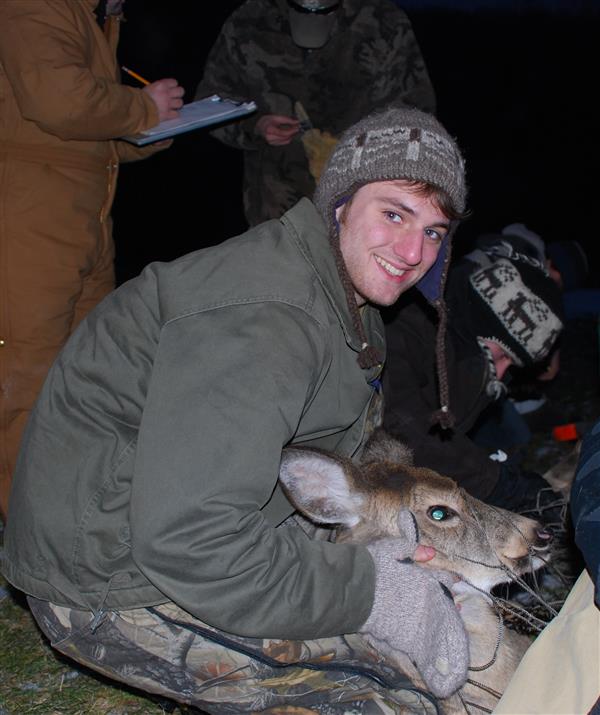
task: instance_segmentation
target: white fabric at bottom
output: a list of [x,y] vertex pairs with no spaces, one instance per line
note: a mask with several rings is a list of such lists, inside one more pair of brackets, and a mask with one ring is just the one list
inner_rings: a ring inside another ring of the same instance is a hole
[[594,605],[594,585],[585,570],[575,584],[558,616],[546,627],[527,652],[494,711],[494,715],[584,715],[588,713],[600,695],[600,610]]

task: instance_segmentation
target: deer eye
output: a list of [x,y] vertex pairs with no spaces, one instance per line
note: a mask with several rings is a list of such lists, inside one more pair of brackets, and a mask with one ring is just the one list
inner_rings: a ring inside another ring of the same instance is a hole
[[445,506],[440,505],[436,505],[429,508],[427,513],[429,518],[433,520],[438,522],[447,520],[455,516],[455,512],[451,509]]

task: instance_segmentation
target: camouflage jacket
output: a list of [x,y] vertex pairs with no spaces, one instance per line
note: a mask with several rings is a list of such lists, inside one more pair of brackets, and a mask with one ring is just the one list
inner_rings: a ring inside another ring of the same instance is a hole
[[367,113],[390,104],[411,105],[433,113],[435,106],[434,92],[418,45],[408,17],[389,0],[345,0],[336,19],[330,40],[322,49],[307,51],[295,45],[290,35],[286,0],[247,0],[226,22],[208,57],[203,77],[195,93],[197,98],[216,93],[238,99],[251,99],[257,102],[258,111],[246,120],[234,122],[215,130],[212,134],[225,143],[244,150],[244,201],[246,216],[250,225],[280,216],[303,196],[312,196],[315,186],[299,134],[287,147],[270,146],[254,133],[256,122],[264,114],[294,115],[295,101],[301,101],[314,127],[337,136]]

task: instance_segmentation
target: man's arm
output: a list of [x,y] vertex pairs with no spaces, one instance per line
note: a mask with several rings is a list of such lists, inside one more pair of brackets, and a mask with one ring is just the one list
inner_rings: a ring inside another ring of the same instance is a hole
[[[254,100],[257,104],[259,110],[245,119],[233,122],[212,131],[211,135],[228,145],[240,149],[257,149],[264,139],[256,131],[259,120],[266,115],[261,96],[253,96],[247,80],[247,68],[238,60],[243,54],[239,46],[242,40],[253,41],[245,36],[248,19],[244,15],[246,8],[242,8],[226,21],[207,58],[203,72],[203,76],[196,89],[195,99],[200,99],[213,94],[242,101]],[[242,19],[237,19],[241,13]]]
[[163,330],[140,430],[131,505],[133,557],[148,579],[170,599],[208,624],[237,635],[307,639],[355,631],[369,616],[374,588],[374,567],[365,547],[311,541],[297,528],[276,529],[267,524],[261,510],[271,497],[277,481],[282,448],[294,435],[328,364],[328,342],[323,330],[297,309],[277,302],[223,307],[170,323]]
[[166,139],[143,146],[137,146],[123,140],[116,142],[116,148],[118,157],[120,162],[132,162],[144,159],[170,147],[173,143],[173,139]]
[[140,89],[123,86],[111,78],[94,76],[87,60],[93,48],[89,46],[95,37],[82,32],[68,3],[49,3],[42,0],[21,0],[0,4],[0,58],[24,118],[35,122],[42,130],[66,140],[105,140],[141,131],[159,123],[159,110],[150,93]]

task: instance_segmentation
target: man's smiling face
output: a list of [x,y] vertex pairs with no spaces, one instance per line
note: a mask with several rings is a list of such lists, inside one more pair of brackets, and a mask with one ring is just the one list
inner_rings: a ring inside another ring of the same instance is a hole
[[349,275],[354,287],[357,304],[361,305],[368,301],[381,306],[389,306],[396,302],[400,295],[418,282],[435,262],[443,239],[449,230],[450,221],[430,198],[418,193],[418,189],[405,180],[372,182],[360,188],[354,195],[350,204],[337,210],[337,217],[340,224],[340,248]]

